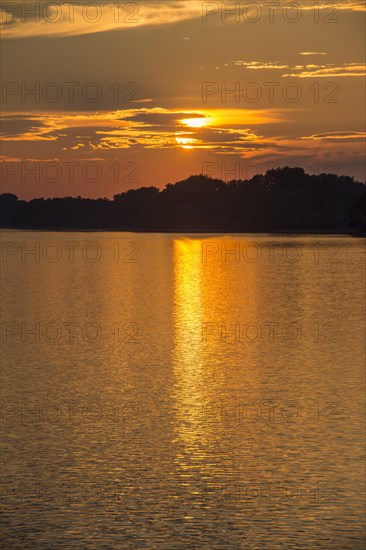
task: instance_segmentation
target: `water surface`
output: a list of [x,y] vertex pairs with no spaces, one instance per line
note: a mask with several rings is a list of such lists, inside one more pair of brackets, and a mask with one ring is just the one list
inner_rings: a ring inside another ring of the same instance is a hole
[[339,236],[174,235],[113,233],[59,233],[2,231],[2,429],[3,535],[7,548],[32,549],[192,548],[223,549],[363,549],[363,473],[365,329],[365,240]]

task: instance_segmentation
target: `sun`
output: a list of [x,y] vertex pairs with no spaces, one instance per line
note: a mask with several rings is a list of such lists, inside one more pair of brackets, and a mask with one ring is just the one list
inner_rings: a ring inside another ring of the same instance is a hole
[[186,126],[193,128],[201,128],[209,124],[209,119],[203,116],[198,116],[200,117],[189,118],[183,119],[179,121],[181,123]]
[[[194,132],[184,131],[186,132],[175,132],[175,138],[176,142],[181,148],[186,149],[193,149],[197,146],[202,145],[201,141],[189,136],[194,135]],[[182,119],[178,121],[180,124],[193,129],[198,129],[208,125],[210,121],[210,117],[197,113],[197,116],[192,116]]]
[[175,139],[177,143],[178,144],[184,149],[191,149],[195,148],[193,146],[197,141],[196,139],[188,137],[182,137],[182,134],[176,133],[175,134]]

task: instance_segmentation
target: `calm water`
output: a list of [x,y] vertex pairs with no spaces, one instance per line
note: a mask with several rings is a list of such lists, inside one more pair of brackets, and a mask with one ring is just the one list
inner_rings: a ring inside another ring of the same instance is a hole
[[208,549],[362,549],[364,540],[363,474],[365,327],[365,241],[347,237],[173,235],[102,233],[50,233],[2,231],[2,429],[3,535],[7,549],[203,548]]

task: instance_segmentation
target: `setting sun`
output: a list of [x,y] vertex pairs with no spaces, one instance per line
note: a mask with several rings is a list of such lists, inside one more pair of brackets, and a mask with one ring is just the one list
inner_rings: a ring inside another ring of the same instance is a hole
[[178,145],[179,144],[182,148],[187,149],[192,149],[194,144],[198,141],[197,140],[193,138],[189,137],[183,137],[187,135],[187,134],[182,135],[177,133],[175,135],[175,139]]
[[201,116],[202,117],[198,117],[183,119],[179,121],[186,126],[188,126],[194,128],[201,128],[208,125],[210,121],[208,118]]

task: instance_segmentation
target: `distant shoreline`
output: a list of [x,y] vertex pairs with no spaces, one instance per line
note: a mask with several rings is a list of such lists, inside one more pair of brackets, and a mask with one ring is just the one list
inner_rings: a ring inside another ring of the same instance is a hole
[[22,227],[0,227],[0,232],[15,231],[23,232],[58,233],[124,233],[147,234],[161,234],[172,235],[176,234],[201,235],[255,235],[262,236],[266,235],[273,236],[281,236],[285,235],[298,236],[341,236],[366,238],[366,232],[356,231],[320,231],[312,230],[314,231],[288,230],[264,231],[235,231],[229,230],[225,231],[205,230],[159,230],[120,229],[102,228],[44,228],[30,227],[26,228]]
[[348,176],[339,176],[332,174],[309,175],[300,167],[286,167],[268,170],[265,175],[258,175],[249,180],[235,180],[228,182],[208,177],[202,174],[194,175],[174,184],[167,184],[165,188],[143,187],[114,195],[113,200],[107,198],[91,199],[79,197],[70,197],[47,199],[39,198],[28,201],[19,200],[15,194],[5,193],[0,195],[1,227],[27,231],[103,232],[201,234],[221,234],[338,235],[362,236],[366,234],[366,185]]

